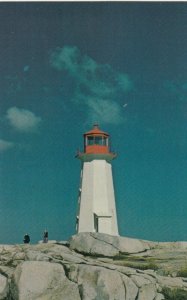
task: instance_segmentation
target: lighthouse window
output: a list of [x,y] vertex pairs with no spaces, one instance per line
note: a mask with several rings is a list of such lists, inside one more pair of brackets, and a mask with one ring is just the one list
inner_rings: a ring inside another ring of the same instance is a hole
[[97,145],[101,145],[106,146],[107,144],[107,139],[106,137],[98,136],[88,136],[87,138],[86,145],[95,145],[93,144]]
[[94,143],[94,137],[90,136],[89,138],[88,136],[88,145],[93,145]]
[[98,136],[96,137],[95,138],[95,144],[99,145],[103,145],[102,138],[103,137]]

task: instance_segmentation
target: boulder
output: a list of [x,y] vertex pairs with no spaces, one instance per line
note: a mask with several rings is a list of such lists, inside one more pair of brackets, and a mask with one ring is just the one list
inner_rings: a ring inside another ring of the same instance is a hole
[[78,273],[77,280],[81,297],[82,300],[100,299],[105,300],[119,300],[126,299],[125,296],[125,290],[123,282],[120,273],[100,267],[90,266],[84,265],[80,265],[78,269]]
[[11,289],[11,292],[14,300],[33,300],[37,299],[44,300],[70,300],[74,299],[76,300],[80,300],[78,288],[76,284],[68,280],[63,269],[62,265],[47,262],[35,261],[26,261],[18,266],[15,271]]
[[82,253],[90,255],[99,256],[111,257],[116,256],[122,253],[136,253],[143,252],[150,249],[150,245],[148,242],[141,240],[133,239],[124,237],[107,235],[108,234],[96,233],[79,233],[71,238],[69,242],[70,244],[70,249]]
[[[101,239],[104,238],[104,234],[97,234],[97,235],[90,233],[80,233],[71,237],[70,242],[70,249],[85,254],[96,256],[101,256],[112,257],[119,254],[119,249],[118,249],[112,245],[112,243],[105,242],[105,241]],[[110,240],[110,235],[109,238]]]
[[137,300],[155,300],[155,299],[157,295],[156,286],[153,284],[147,284],[149,285],[144,285],[140,288]]
[[0,275],[0,299],[6,299],[9,289],[8,282],[7,278],[1,274]]
[[137,297],[138,292],[138,288],[132,280],[127,276],[123,274],[120,276],[122,276],[122,280],[123,280],[126,292],[126,296],[125,300],[129,300],[136,299]]

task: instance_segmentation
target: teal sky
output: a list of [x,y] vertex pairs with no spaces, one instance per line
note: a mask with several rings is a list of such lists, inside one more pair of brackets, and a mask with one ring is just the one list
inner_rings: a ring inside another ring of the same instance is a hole
[[74,158],[77,150],[83,148],[82,134],[92,128],[93,123],[99,122],[101,129],[108,132],[111,136],[112,149],[119,155],[113,162],[113,170],[120,235],[138,238],[162,241],[187,240],[187,8],[187,3],[183,2],[75,2],[11,3],[0,3],[0,199],[0,243],[21,243],[25,233],[29,233],[33,244],[40,239],[45,228],[49,229],[49,239],[65,240],[75,233],[75,222],[81,162]]

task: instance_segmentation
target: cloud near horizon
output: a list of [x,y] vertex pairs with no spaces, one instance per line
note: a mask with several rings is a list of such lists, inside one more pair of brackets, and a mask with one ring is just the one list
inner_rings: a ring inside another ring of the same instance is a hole
[[12,142],[7,141],[2,139],[0,139],[0,152],[3,152],[8,150],[14,147],[14,143]]
[[16,107],[12,107],[7,110],[6,118],[8,119],[8,120],[11,126],[18,131],[23,132],[31,132],[36,131],[41,121],[41,118],[36,116],[33,112],[30,111],[25,109],[21,109]]
[[51,54],[50,61],[51,66],[60,71],[67,71],[70,76],[73,80],[75,85],[75,90],[71,100],[78,105],[83,105],[88,111],[89,120],[96,121],[100,121],[103,123],[120,124],[124,119],[122,113],[121,105],[115,100],[119,98],[119,93],[123,94],[132,89],[133,85],[127,74],[116,72],[109,64],[99,64],[90,57],[86,55],[82,55],[77,47],[72,47],[66,46],[62,48],[58,48]]

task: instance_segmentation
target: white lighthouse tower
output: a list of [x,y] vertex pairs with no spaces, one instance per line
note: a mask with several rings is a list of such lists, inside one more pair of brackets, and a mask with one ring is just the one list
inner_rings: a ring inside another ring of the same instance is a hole
[[79,192],[77,222],[77,232],[98,232],[113,235],[118,235],[118,228],[116,210],[114,189],[113,184],[112,170],[111,161],[116,157],[116,153],[110,152],[109,143],[109,134],[100,130],[98,125],[94,125],[92,130],[84,134],[84,152],[79,152],[77,156],[82,162],[81,176]]

